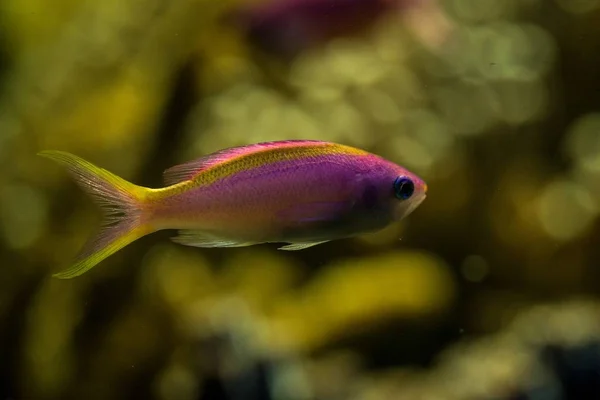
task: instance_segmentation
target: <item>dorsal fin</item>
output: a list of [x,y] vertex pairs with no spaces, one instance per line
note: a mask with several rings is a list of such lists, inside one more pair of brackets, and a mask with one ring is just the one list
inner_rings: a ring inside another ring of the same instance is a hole
[[164,172],[164,183],[168,186],[183,182],[194,178],[201,172],[211,167],[226,161],[249,154],[276,148],[294,147],[298,147],[306,145],[326,144],[326,142],[315,140],[286,140],[278,141],[266,142],[242,146],[227,148],[185,163],[171,167]]

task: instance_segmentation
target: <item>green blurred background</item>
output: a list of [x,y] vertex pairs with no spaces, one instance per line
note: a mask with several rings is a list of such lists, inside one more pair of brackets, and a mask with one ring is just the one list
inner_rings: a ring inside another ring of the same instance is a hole
[[[261,1],[171,0],[1,0],[0,17],[0,399],[361,399],[525,399],[600,398],[600,224],[600,0],[399,0],[401,8],[368,14],[376,1],[364,0],[364,23],[344,21],[344,34],[315,39],[330,20],[290,33],[276,24],[256,34],[246,20],[226,17],[241,6],[259,8]],[[262,141],[299,138],[329,140],[368,149],[419,173],[429,184],[429,198],[407,219],[374,236],[332,242],[297,252],[278,252],[275,244],[233,249],[196,249],[171,244],[172,232],[161,232],[139,240],[79,278],[62,282],[49,276],[67,265],[101,220],[97,209],[61,168],[35,155],[41,149],[70,151],[136,183],[158,188],[164,168],[226,147]],[[585,387],[598,397],[572,394]],[[290,4],[286,16],[299,16]],[[574,364],[578,374],[563,372]]]

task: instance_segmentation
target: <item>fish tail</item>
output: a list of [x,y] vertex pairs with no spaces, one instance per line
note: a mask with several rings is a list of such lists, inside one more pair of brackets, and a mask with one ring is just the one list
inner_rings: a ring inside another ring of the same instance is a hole
[[82,275],[103,260],[134,241],[154,231],[150,223],[150,213],[145,210],[148,203],[146,199],[151,189],[135,185],[70,153],[59,151],[47,150],[37,154],[45,157],[65,166],[79,186],[100,206],[104,213],[104,219],[100,230],[95,236],[91,237],[81,250],[73,265],[62,271],[52,275],[57,278],[67,279]]

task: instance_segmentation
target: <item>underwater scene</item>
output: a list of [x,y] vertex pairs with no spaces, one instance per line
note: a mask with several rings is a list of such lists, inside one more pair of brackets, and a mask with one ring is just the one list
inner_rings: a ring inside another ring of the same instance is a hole
[[600,392],[600,0],[0,0],[0,400],[109,399],[206,400],[599,400]]

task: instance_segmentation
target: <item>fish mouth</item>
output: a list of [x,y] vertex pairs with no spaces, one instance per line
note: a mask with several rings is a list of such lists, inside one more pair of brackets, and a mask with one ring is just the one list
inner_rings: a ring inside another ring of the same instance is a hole
[[423,192],[417,197],[413,199],[410,205],[407,209],[404,215],[406,216],[413,212],[426,198],[427,196],[425,192]]
[[426,197],[426,193],[420,193],[419,195],[412,198],[403,204],[399,205],[394,212],[394,220],[401,220],[409,215],[424,201]]

